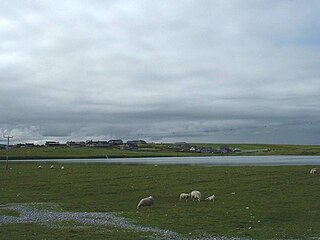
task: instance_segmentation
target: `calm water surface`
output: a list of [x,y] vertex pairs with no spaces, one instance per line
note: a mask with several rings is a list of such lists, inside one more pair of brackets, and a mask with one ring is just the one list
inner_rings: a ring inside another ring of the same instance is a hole
[[98,163],[113,164],[117,163],[122,164],[176,164],[199,165],[218,166],[263,166],[300,165],[320,165],[320,156],[209,156],[205,157],[163,157],[141,158],[122,158],[90,159],[56,159],[18,160],[14,160],[21,162],[54,162],[77,163]]

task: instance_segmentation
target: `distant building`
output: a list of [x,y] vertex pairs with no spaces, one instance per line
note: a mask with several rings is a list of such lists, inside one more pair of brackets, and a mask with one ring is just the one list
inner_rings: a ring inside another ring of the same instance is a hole
[[107,141],[99,141],[87,140],[85,144],[86,147],[109,147],[110,145],[111,144]]
[[196,152],[197,148],[196,146],[192,146],[189,150],[189,151],[194,152]]
[[35,144],[33,143],[25,143],[25,147],[28,148],[36,147],[35,146]]
[[172,145],[171,146],[171,147],[180,149],[182,151],[189,151],[191,147],[190,144],[189,144],[185,142],[177,142]]
[[68,147],[85,147],[86,145],[87,144],[83,141],[78,142],[74,141],[67,141],[66,144]]
[[111,145],[122,145],[123,143],[124,142],[120,139],[116,139],[118,140],[110,140],[107,142]]
[[57,141],[46,141],[45,144],[46,147],[58,147],[62,145]]
[[215,150],[211,147],[194,146],[193,146],[189,149],[189,151],[197,153],[213,153],[214,151]]
[[0,144],[0,149],[6,149],[6,145],[4,144]]
[[185,147],[190,146],[188,143],[184,142],[178,142],[174,143],[174,146],[177,147]]
[[240,148],[235,148],[234,147],[233,152],[238,153],[239,153],[241,152]]
[[201,153],[210,153],[214,152],[213,148],[211,147],[201,147],[201,151],[200,149]]
[[146,141],[142,140],[133,140],[131,141],[127,141],[127,144],[132,144],[130,143],[139,144],[146,144]]
[[20,148],[28,148],[35,147],[35,144],[33,143],[19,143],[17,144],[13,147]]
[[21,143],[16,144],[14,147],[17,148],[24,148],[25,146],[25,144]]
[[138,149],[138,145],[135,143],[129,143],[122,145],[120,148],[120,149],[125,150],[134,150]]
[[220,148],[218,150],[219,153],[228,153],[232,152],[232,149],[227,145],[224,145],[220,146]]

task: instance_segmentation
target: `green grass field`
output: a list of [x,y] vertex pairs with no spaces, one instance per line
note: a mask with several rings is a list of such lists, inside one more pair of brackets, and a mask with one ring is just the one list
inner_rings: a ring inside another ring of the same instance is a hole
[[[158,157],[193,156],[221,155],[219,154],[212,154],[185,152],[181,152],[181,150],[172,148],[169,144],[148,144],[144,145],[140,145],[138,150],[120,150],[119,147],[95,148],[88,148],[84,147],[80,148],[64,147],[48,148],[44,147],[24,148],[16,148],[10,149],[9,154],[10,159],[42,159],[65,158],[103,158],[107,155],[109,158],[132,157]],[[243,151],[251,150],[256,152],[231,153],[228,155],[320,155],[320,145],[282,145],[260,144],[228,144],[232,148],[239,148]],[[190,145],[205,146],[210,146],[217,150],[221,144],[215,144],[195,143]],[[0,159],[5,159],[7,154],[5,149],[0,149]],[[264,150],[268,149],[268,151]]]
[[[94,148],[84,147],[80,148],[64,147],[50,147],[20,148],[16,148],[10,149],[9,153],[10,159],[37,159],[70,158],[105,158],[106,155],[111,158],[130,157],[154,157],[161,156],[165,157],[174,156],[186,156],[190,155],[189,153],[175,152],[171,149],[166,146],[160,147],[156,146],[153,148],[142,148],[136,151],[126,150],[120,150],[119,147]],[[1,149],[0,152],[0,159],[5,159],[7,153],[5,149]]]
[[[57,169],[48,169],[51,163],[47,162],[42,169],[37,169],[36,163],[10,163],[11,170],[5,171],[3,165],[0,170],[0,204],[17,203],[43,203],[52,204],[64,211],[99,212],[109,211],[125,217],[137,224],[145,226],[152,226],[175,231],[184,236],[199,236],[205,234],[230,237],[240,237],[258,239],[307,239],[320,237],[320,174],[309,175],[310,166],[284,167],[208,167],[186,166],[120,165],[94,164],[64,164],[65,170]],[[78,226],[79,224],[65,222],[58,228],[35,224],[22,224],[0,225],[0,239],[149,239],[148,233],[128,232],[123,230],[96,226]],[[215,202],[179,202],[179,196],[180,192],[188,192],[192,190],[200,190],[205,198],[214,193],[217,198]],[[136,206],[140,198],[153,195],[155,199],[155,207],[148,209],[137,210]],[[0,215],[18,215],[14,211],[0,210]]]

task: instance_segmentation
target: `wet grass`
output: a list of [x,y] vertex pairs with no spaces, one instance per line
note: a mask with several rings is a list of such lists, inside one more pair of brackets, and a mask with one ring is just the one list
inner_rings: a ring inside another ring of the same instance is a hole
[[[16,148],[10,149],[9,153],[10,159],[44,159],[67,158],[105,158],[106,155],[110,158],[138,157],[164,157],[183,156],[187,156],[191,154],[189,153],[179,152],[181,151],[176,152],[166,146],[162,148],[157,147],[150,149],[146,149],[142,148],[139,150],[122,150],[117,147],[95,148],[84,147],[80,148],[64,147],[51,147],[47,148],[45,147],[23,148]],[[0,159],[5,159],[7,153],[5,149],[0,149]]]
[[88,227],[78,226],[74,224],[68,223],[64,223],[52,226],[48,224],[47,225],[31,224],[14,224],[3,226],[0,225],[0,239],[21,239],[25,240],[44,239],[48,240],[59,239],[124,239],[133,240],[140,239],[142,240],[149,239],[145,233],[142,233],[124,230],[111,228],[106,229],[102,227]]
[[0,209],[0,215],[4,215],[9,216],[19,217],[20,215],[20,213],[16,211],[8,209]]
[[[34,202],[52,204],[57,204],[65,211],[81,211],[85,212],[110,211],[127,218],[137,224],[158,227],[175,231],[183,235],[199,236],[205,234],[232,237],[242,237],[258,239],[306,239],[320,236],[320,193],[319,189],[320,181],[320,175],[309,175],[310,166],[278,167],[216,167],[132,165],[80,164],[65,164],[65,169],[49,169],[50,163],[45,164],[43,169],[37,169],[37,164],[27,163],[12,163],[12,170],[5,171],[4,166],[0,170],[0,203],[30,203]],[[24,239],[25,235],[36,233],[32,239],[43,239],[43,234],[47,232],[47,239],[54,239],[58,231],[64,239],[88,239],[89,235],[93,239],[144,239],[148,234],[142,233],[130,234],[119,229],[106,232],[102,232],[95,227],[74,229],[65,228],[58,230],[33,224],[15,224],[0,227],[0,239]],[[196,189],[201,191],[204,198],[214,193],[217,198],[215,202],[179,202],[179,196],[180,192],[189,192]],[[136,206],[140,198],[151,195],[155,198],[155,207],[148,209],[136,210]],[[1,216],[7,214],[0,211]],[[13,238],[6,238],[12,234]],[[19,230],[14,233],[13,229]]]

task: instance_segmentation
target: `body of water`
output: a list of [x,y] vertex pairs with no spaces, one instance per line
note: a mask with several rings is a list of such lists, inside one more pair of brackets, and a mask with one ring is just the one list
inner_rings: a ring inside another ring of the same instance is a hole
[[[39,163],[44,162],[51,162],[74,163],[94,163],[117,164],[151,164],[158,165],[179,164],[196,165],[219,166],[276,166],[289,165],[293,166],[298,165],[320,165],[320,156],[207,156],[205,157],[163,157],[141,158],[122,158],[90,159],[47,159],[25,160],[10,160],[16,162],[35,162]],[[6,160],[2,160],[3,163]]]

